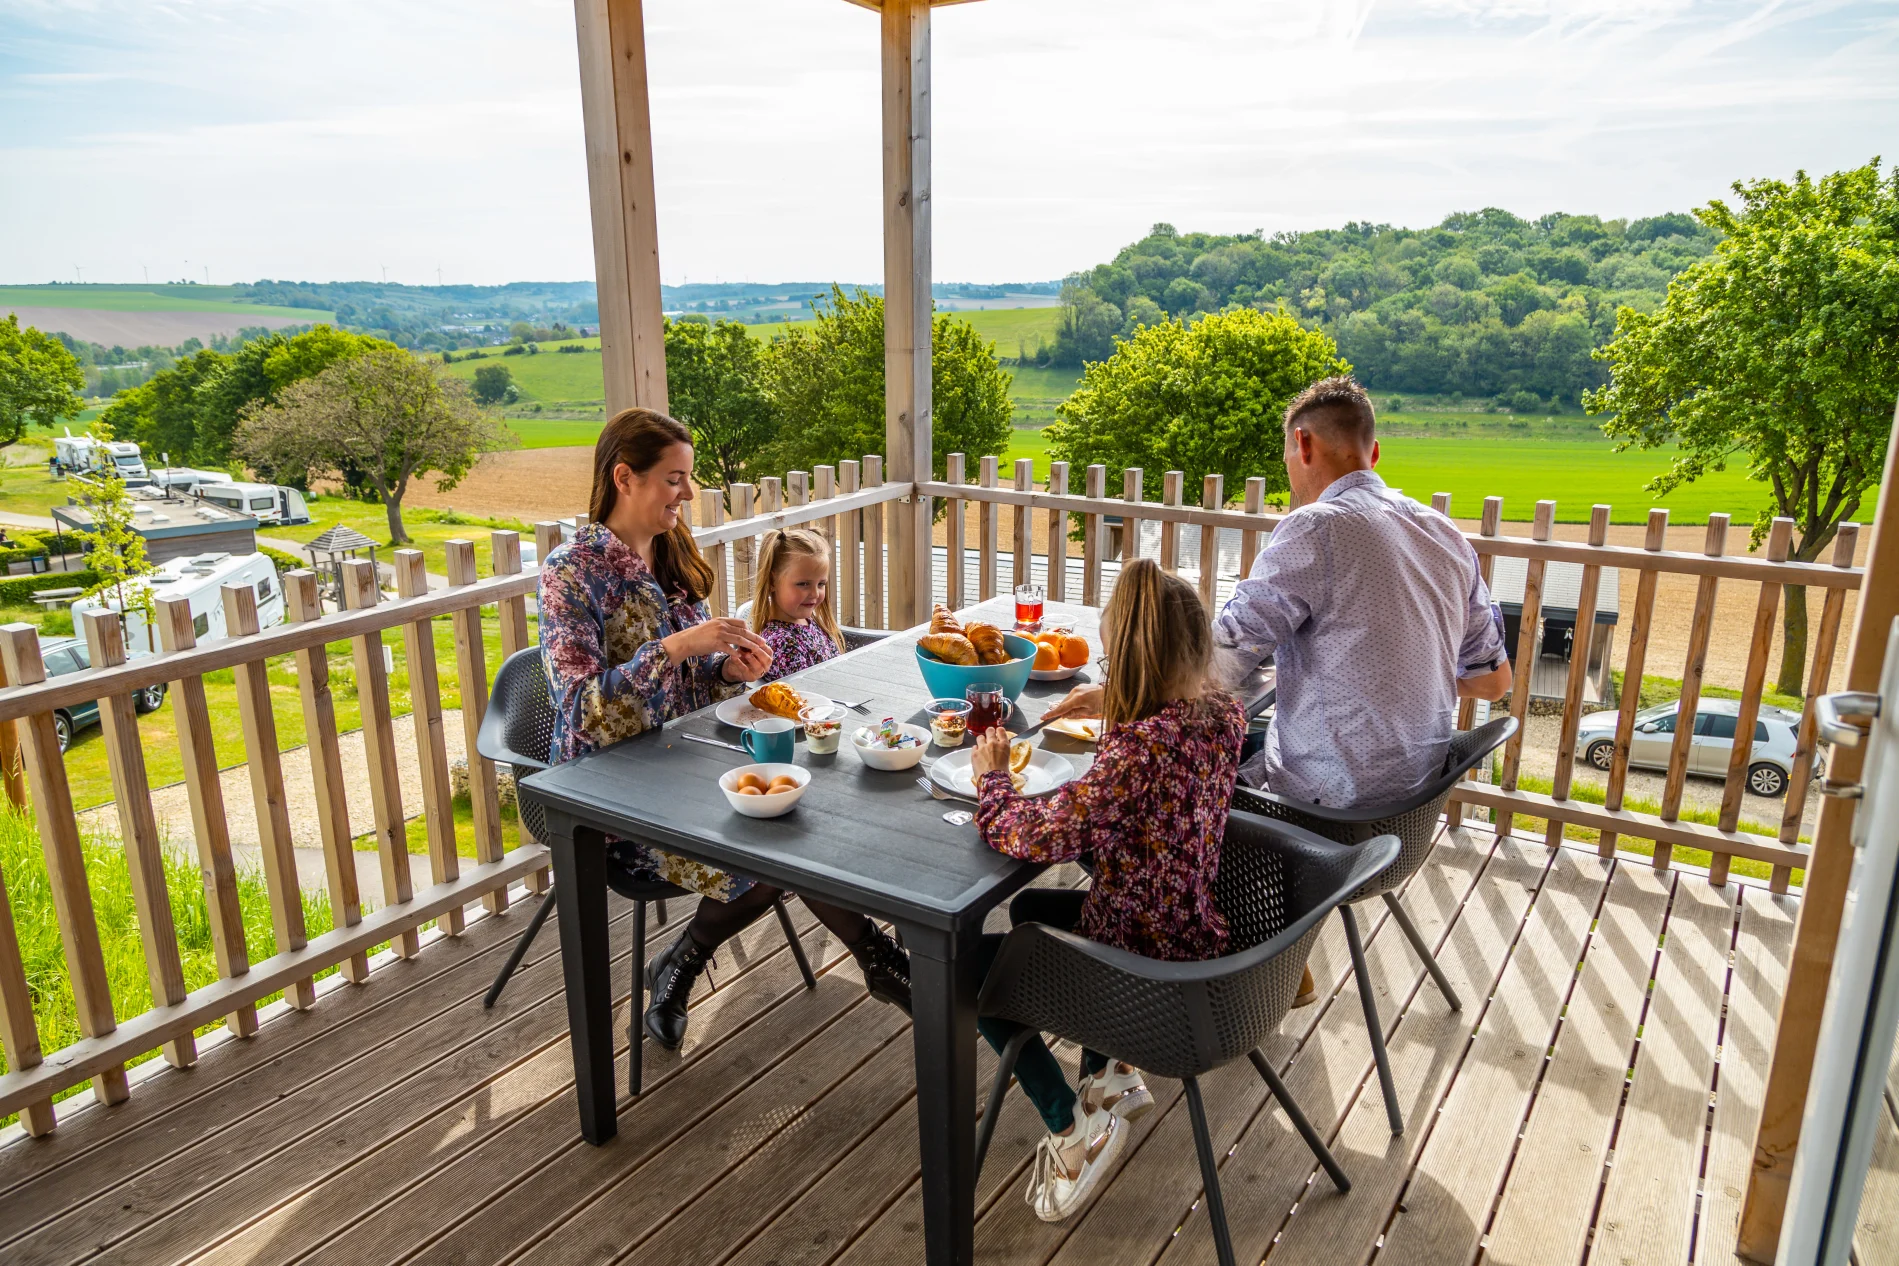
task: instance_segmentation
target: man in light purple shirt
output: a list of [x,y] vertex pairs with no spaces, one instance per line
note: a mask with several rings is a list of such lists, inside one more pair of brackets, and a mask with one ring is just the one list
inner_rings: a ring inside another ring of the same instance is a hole
[[1479,572],[1475,552],[1448,517],[1390,490],[1373,470],[1379,458],[1371,403],[1357,382],[1342,376],[1316,382],[1293,400],[1284,417],[1285,459],[1295,510],[1280,523],[1214,624],[1215,644],[1229,652],[1236,675],[1273,656],[1277,675],[1277,710],[1263,749],[1242,768],[1241,780],[1299,800],[1336,807],[1377,805],[1403,799],[1440,773],[1453,731],[1458,697],[1499,698],[1509,690],[1512,676],[1498,617]]

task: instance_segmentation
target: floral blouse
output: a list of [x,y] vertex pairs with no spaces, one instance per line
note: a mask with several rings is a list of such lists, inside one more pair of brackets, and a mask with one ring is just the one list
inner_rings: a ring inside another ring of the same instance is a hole
[[773,656],[772,666],[762,680],[774,681],[831,659],[840,653],[831,638],[815,623],[798,623],[772,619],[759,632],[759,636],[770,645]]
[[1218,693],[1197,701],[1173,701],[1149,718],[1108,728],[1090,771],[1043,798],[1016,795],[1006,772],[994,771],[981,778],[978,823],[985,841],[1000,852],[1028,861],[1055,863],[1092,854],[1095,875],[1076,931],[1089,939],[1164,961],[1193,961],[1219,956],[1227,939],[1226,922],[1214,903],[1213,886],[1245,728],[1244,714],[1235,700]]
[[[569,760],[742,692],[745,684],[725,682],[722,673],[724,654],[696,657],[674,666],[660,640],[708,618],[705,604],[678,593],[666,595],[644,561],[606,527],[591,523],[578,531],[574,540],[551,551],[542,568],[539,586],[541,648],[555,708],[554,731],[549,758],[554,764]],[[624,865],[718,900],[731,900],[752,886],[750,881],[686,859],[618,840],[611,843]]]

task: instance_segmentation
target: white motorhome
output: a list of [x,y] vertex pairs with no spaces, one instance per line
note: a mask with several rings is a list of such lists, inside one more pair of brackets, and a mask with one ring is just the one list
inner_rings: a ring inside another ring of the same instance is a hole
[[152,471],[154,486],[167,491],[190,492],[199,485],[229,483],[229,475],[224,472],[203,470],[186,467],[159,466]]
[[[148,588],[154,600],[181,598],[188,600],[198,645],[227,636],[221,594],[224,585],[249,585],[255,590],[259,629],[282,623],[286,615],[285,598],[272,561],[260,552],[243,555],[211,553],[173,559],[132,583]],[[149,627],[143,613],[135,610],[125,616],[127,654],[156,653],[161,647],[156,631]],[[77,600],[73,605],[74,615],[88,608],[119,610],[119,604],[108,595]]]
[[295,488],[269,484],[231,481],[219,476],[216,481],[200,482],[189,490],[201,500],[255,517],[261,523],[282,526],[309,524],[312,520],[303,494]]
[[73,436],[68,427],[65,435],[54,439],[55,452],[51,464],[55,476],[66,474],[99,475],[115,472],[129,488],[152,484],[152,478],[137,444],[126,441],[101,441],[89,436]]

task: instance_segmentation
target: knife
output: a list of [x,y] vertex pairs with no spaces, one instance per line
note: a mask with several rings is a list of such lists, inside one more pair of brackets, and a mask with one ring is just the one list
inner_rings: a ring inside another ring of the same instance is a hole
[[751,756],[750,752],[742,746],[689,733],[683,733],[676,736],[684,739],[707,745],[721,748]]

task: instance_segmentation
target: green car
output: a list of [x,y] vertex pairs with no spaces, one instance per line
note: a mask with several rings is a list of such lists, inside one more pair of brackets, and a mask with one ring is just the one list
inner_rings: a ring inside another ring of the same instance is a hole
[[[59,637],[41,639],[41,654],[48,678],[90,669],[89,651],[83,639],[77,637]],[[68,750],[74,737],[80,730],[99,723],[98,701],[87,701],[55,712],[55,728],[59,749],[63,753]],[[135,710],[141,714],[155,711],[163,704],[167,687],[160,683],[134,693]]]

